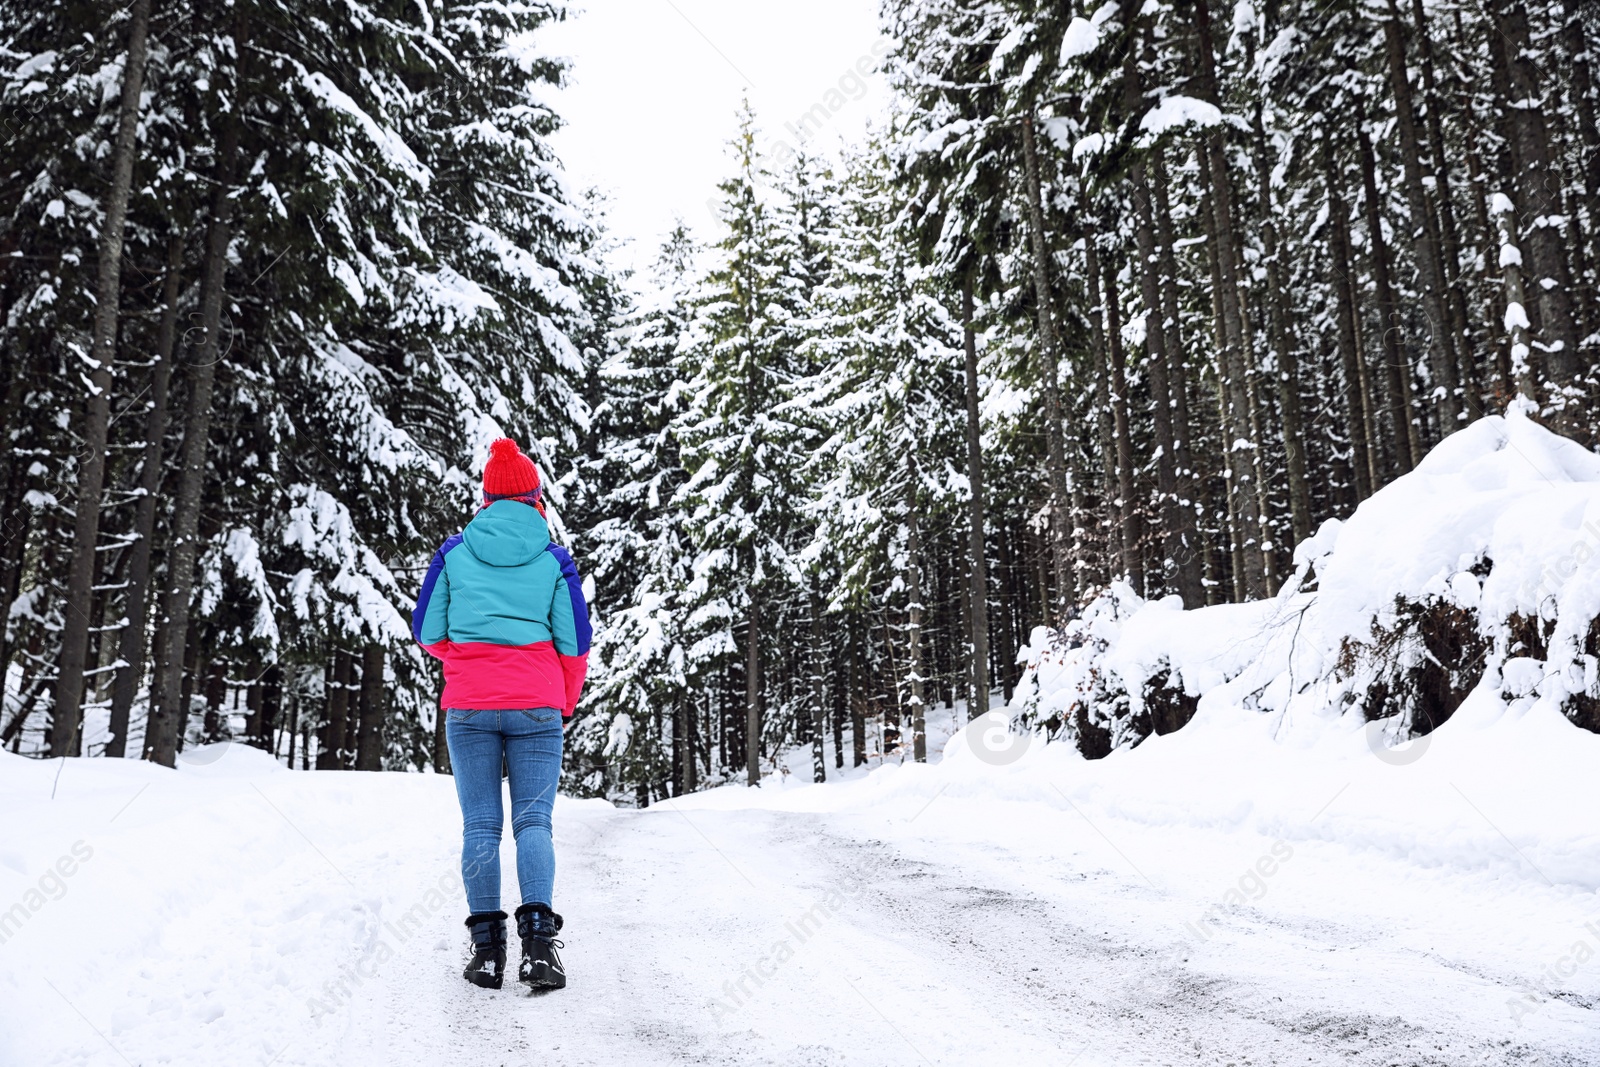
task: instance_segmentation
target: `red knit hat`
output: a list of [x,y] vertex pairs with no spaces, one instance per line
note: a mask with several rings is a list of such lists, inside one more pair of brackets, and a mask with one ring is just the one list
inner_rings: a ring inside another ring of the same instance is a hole
[[501,498],[526,496],[538,493],[540,486],[540,479],[534,463],[520,451],[515,441],[509,438],[499,438],[491,444],[489,457],[484,468],[483,489],[486,498]]

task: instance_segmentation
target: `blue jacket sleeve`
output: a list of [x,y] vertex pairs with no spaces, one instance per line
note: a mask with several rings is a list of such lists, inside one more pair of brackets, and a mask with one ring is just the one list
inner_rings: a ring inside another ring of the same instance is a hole
[[551,545],[549,550],[561,566],[561,575],[556,582],[550,612],[552,639],[562,670],[567,705],[562,709],[564,718],[571,718],[580,697],[587,672],[587,659],[592,637],[592,632],[587,607],[576,568],[569,554],[559,546]]
[[438,655],[438,648],[448,639],[448,612],[450,596],[449,580],[446,568],[446,555],[463,540],[460,535],[454,535],[443,544],[434,556],[424,579],[412,617],[413,638],[427,650]]
[[551,608],[551,629],[556,651],[563,656],[582,656],[588,653],[592,638],[592,631],[581,583],[574,561],[565,549],[552,544],[549,550],[561,566],[561,577],[557,581]]

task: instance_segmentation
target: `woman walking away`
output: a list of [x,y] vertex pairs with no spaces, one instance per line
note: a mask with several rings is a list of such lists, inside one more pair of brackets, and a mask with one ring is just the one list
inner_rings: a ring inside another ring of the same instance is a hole
[[461,533],[447,539],[432,559],[413,617],[413,635],[425,650],[442,661],[445,679],[440,705],[447,717],[446,738],[463,818],[462,871],[467,897],[473,953],[463,976],[479,987],[501,988],[506,956],[506,913],[501,910],[499,848],[503,824],[501,768],[508,772],[521,904],[514,913],[523,951],[518,978],[535,992],[564,987],[566,981],[555,938],[563,919],[551,909],[555,866],[550,822],[560,773],[563,732],[579,698],[586,671],[591,632],[583,593],[571,555],[551,542],[537,469],[510,438],[494,441],[484,472],[482,507]]

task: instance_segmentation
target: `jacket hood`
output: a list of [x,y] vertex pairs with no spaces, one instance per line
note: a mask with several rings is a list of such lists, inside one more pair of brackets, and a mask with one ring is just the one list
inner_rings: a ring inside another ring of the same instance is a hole
[[485,507],[470,521],[463,532],[464,545],[472,555],[485,564],[498,567],[512,567],[527,564],[548,548],[550,541],[548,524],[535,507],[513,500],[499,500]]

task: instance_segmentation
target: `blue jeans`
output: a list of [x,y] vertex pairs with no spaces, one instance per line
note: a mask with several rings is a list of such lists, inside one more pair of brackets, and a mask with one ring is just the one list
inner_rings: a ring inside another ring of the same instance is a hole
[[560,774],[564,726],[558,709],[543,708],[523,710],[448,710],[446,738],[463,819],[462,873],[471,913],[499,911],[501,884],[499,849],[503,825],[501,780],[503,760],[508,771],[521,902],[551,906],[555,863],[550,821]]

